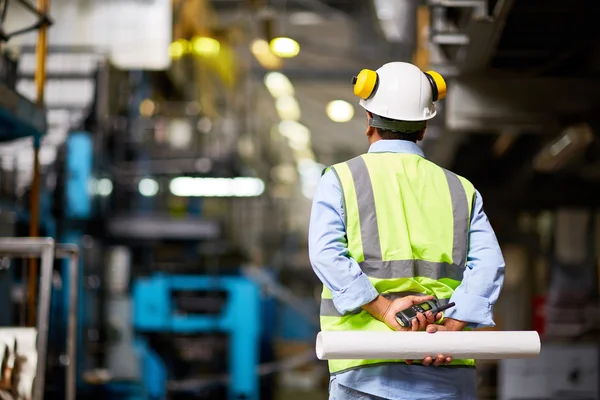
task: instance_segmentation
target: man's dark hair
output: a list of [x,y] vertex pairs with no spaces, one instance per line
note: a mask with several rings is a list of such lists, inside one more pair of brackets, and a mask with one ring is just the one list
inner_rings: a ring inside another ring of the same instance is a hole
[[[379,135],[383,140],[404,140],[413,142],[417,142],[419,135],[424,127],[411,131],[404,131],[400,132],[398,131],[380,128],[376,128]],[[414,128],[415,123],[413,122],[402,121],[389,119],[384,117],[378,116],[381,120],[386,121],[394,122],[402,124],[405,123],[407,127]]]
[[407,133],[401,132],[397,132],[388,130],[384,130],[380,128],[376,128],[379,135],[383,140],[404,140],[414,142],[416,143],[418,138],[421,131]]

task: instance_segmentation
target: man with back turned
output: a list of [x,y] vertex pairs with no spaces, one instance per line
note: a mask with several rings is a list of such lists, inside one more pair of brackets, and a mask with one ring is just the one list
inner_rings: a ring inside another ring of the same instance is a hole
[[[365,69],[353,79],[354,91],[366,113],[368,124],[366,135],[370,145],[368,153],[328,168],[323,175],[313,201],[309,234],[310,263],[324,285],[320,312],[322,330],[407,331],[425,330],[431,332],[494,326],[491,309],[501,290],[504,274],[504,261],[496,237],[483,209],[481,196],[468,180],[442,168],[427,160],[417,142],[423,139],[427,121],[436,115],[435,102],[446,95],[446,82],[434,71],[424,72],[412,64],[392,61],[375,71]],[[455,359],[443,354],[433,354],[422,360],[330,360],[330,399],[477,399],[475,361],[467,359]],[[396,320],[396,313],[429,299],[434,299],[440,304],[457,303],[443,315],[419,314],[410,327],[403,328]]]

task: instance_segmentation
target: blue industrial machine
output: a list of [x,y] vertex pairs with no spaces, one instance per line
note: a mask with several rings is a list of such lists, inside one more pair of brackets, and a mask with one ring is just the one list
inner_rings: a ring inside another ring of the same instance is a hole
[[[61,369],[57,363],[64,351],[62,347],[68,307],[68,288],[75,283],[80,289],[77,376],[78,398],[92,399],[154,400],[199,398],[256,400],[269,398],[269,388],[260,389],[261,383],[269,387],[268,378],[258,379],[258,363],[271,361],[272,355],[265,355],[272,340],[261,334],[266,331],[272,335],[275,329],[264,329],[263,315],[274,314],[274,310],[261,311],[265,304],[257,284],[245,276],[202,275],[206,262],[198,262],[193,270],[195,275],[182,275],[182,269],[170,270],[168,274],[154,266],[150,253],[161,246],[180,245],[187,250],[179,253],[185,262],[195,263],[199,256],[197,244],[219,239],[221,235],[219,227],[201,217],[199,199],[189,200],[186,219],[157,217],[155,199],[140,196],[125,209],[115,210],[115,204],[122,207],[119,199],[132,197],[116,182],[112,195],[94,195],[89,185],[100,178],[112,178],[108,160],[98,158],[97,143],[103,136],[84,131],[87,127],[69,134],[57,164],[58,184],[53,196],[41,197],[49,205],[43,207],[42,219],[51,236],[57,236],[59,241],[78,244],[83,250],[80,265],[79,282],[69,282],[65,264],[60,266],[62,284],[53,288],[50,348],[55,365],[50,366],[50,382],[60,382]],[[118,269],[127,271],[122,290],[113,290],[105,275],[115,264],[110,256],[114,247],[119,247],[129,254],[126,262],[119,261]],[[219,346],[220,351],[190,360],[172,349],[186,349],[189,342],[200,352],[211,347],[211,340]],[[46,398],[61,398],[61,384],[56,383]],[[84,282],[89,283],[100,282],[93,288],[84,289]],[[160,220],[152,229],[147,229],[148,221]],[[92,237],[94,251],[89,249],[87,236]],[[146,228],[135,230],[135,222]],[[105,380],[90,377],[106,376]]]
[[[82,248],[82,238],[86,233],[85,224],[92,216],[92,200],[89,187],[92,176],[93,160],[93,140],[91,134],[87,132],[71,132],[68,137],[66,143],[65,171],[64,196],[63,201],[64,207],[62,213],[59,217],[59,228],[60,241],[64,243],[72,243]],[[54,330],[61,332],[66,328],[68,311],[69,289],[70,285],[77,284],[79,292],[78,321],[77,348],[82,349],[83,345],[83,330],[87,325],[87,316],[89,307],[87,305],[87,294],[83,289],[83,257],[79,257],[79,282],[69,282],[68,265],[67,261],[62,261],[61,272],[63,283],[61,290],[57,293],[54,310],[56,311],[58,325]],[[78,387],[82,386],[81,376],[82,370],[85,366],[83,352],[79,350],[77,365],[78,365],[77,382]]]
[[[157,274],[149,278],[139,279],[133,285],[133,324],[137,335],[136,344],[141,360],[151,360],[151,366],[144,371],[144,385],[150,399],[163,399],[167,391],[165,369],[157,366],[155,353],[143,339],[143,334],[154,333],[194,334],[208,332],[222,332],[229,335],[229,365],[230,375],[228,393],[228,400],[240,399],[259,400],[259,389],[257,371],[259,359],[260,319],[260,290],[252,281],[242,277],[216,277]],[[176,293],[192,291],[208,293],[216,291],[225,292],[225,302],[215,313],[202,315],[190,313],[190,308],[177,299]]]

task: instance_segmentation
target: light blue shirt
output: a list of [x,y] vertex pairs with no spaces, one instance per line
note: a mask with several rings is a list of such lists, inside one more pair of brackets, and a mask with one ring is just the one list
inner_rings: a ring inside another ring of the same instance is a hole
[[[349,257],[346,239],[342,189],[334,173],[328,170],[321,178],[313,200],[309,232],[309,254],[312,267],[325,286],[331,290],[335,307],[341,313],[355,310],[376,298],[378,293],[355,260]],[[331,379],[333,383],[386,399],[476,399],[476,374],[473,368],[423,366],[422,365],[391,364],[362,368],[338,374]],[[495,234],[483,209],[483,203],[480,193],[476,192],[469,234],[469,248],[463,280],[454,292],[451,299],[457,306],[445,311],[445,317],[468,322],[470,327],[474,328],[494,326],[492,307],[499,295],[504,280],[504,260]],[[371,145],[368,152],[390,152],[416,154],[424,158],[421,148],[413,142],[397,140],[380,140]]]

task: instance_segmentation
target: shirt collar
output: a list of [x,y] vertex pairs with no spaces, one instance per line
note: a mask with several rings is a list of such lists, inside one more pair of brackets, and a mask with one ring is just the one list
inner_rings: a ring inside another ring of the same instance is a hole
[[371,145],[368,151],[370,153],[380,153],[385,152],[400,153],[415,154],[424,157],[424,153],[420,146],[413,142],[404,140],[378,140]]

